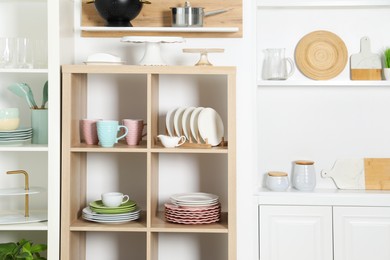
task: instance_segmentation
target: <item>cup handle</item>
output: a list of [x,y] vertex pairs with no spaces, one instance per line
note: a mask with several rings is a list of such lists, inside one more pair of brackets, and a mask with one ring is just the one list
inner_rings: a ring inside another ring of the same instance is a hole
[[287,76],[287,78],[288,78],[293,75],[293,74],[295,71],[295,66],[293,60],[290,58],[286,58],[286,59],[290,65],[290,70]]
[[128,133],[128,129],[127,127],[123,125],[120,125],[118,126],[118,130],[119,132],[122,127],[123,129],[124,127],[125,133],[119,137],[116,138],[116,144],[118,141],[119,140],[125,137]]
[[[142,138],[146,136],[147,136],[147,132],[144,132],[146,133],[142,135]],[[143,124],[144,128],[144,129],[148,129],[144,127],[148,125],[145,123]]]
[[129,196],[128,195],[124,195],[123,198],[121,205],[122,204],[123,204],[129,201]]
[[185,143],[186,139],[186,137],[185,136],[181,136],[179,140],[179,143],[175,146],[180,146]]

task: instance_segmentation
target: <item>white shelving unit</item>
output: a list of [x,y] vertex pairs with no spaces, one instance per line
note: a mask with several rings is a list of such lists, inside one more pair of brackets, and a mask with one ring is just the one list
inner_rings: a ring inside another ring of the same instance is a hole
[[[375,28],[379,28],[388,18],[387,14],[390,8],[390,1],[386,0],[368,1],[354,1],[350,0],[338,1],[323,1],[319,0],[305,1],[296,1],[278,0],[274,1],[266,0],[257,0],[257,46],[257,85],[260,86],[386,86],[389,84],[384,81],[364,81],[350,80],[349,66],[350,68],[349,57],[353,54],[360,52],[360,39],[365,36],[369,37],[371,41],[371,51],[380,54],[389,43],[388,36]],[[330,80],[320,81],[313,80],[305,77],[297,68],[293,76],[283,81],[264,80],[261,78],[263,57],[262,50],[269,48],[286,48],[286,57],[294,58],[295,48],[301,38],[305,35],[315,30],[324,30],[333,32],[343,40],[348,50],[348,61],[343,71],[336,77]],[[341,19],[344,26],[340,26]]]
[[36,40],[42,40],[47,46],[48,68],[21,69],[17,68],[0,68],[0,107],[19,107],[21,126],[31,127],[31,112],[24,100],[7,90],[7,86],[16,82],[25,82],[31,86],[36,101],[40,104],[42,96],[42,89],[45,82],[49,79],[49,87],[48,91],[49,101],[48,105],[49,113],[49,136],[47,145],[25,144],[18,146],[0,146],[0,159],[2,166],[0,172],[0,189],[4,192],[0,192],[0,215],[4,216],[23,213],[23,195],[4,194],[14,188],[23,186],[22,177],[9,177],[5,171],[22,169],[28,172],[31,186],[38,186],[43,188],[40,192],[30,196],[30,210],[33,214],[44,215],[47,221],[33,223],[11,224],[0,224],[0,243],[15,242],[23,238],[31,240],[34,244],[43,242],[49,246],[45,256],[51,260],[59,259],[60,197],[59,190],[60,182],[60,65],[59,44],[60,40],[59,29],[59,5],[62,0],[2,0],[0,4],[0,37],[25,37]]

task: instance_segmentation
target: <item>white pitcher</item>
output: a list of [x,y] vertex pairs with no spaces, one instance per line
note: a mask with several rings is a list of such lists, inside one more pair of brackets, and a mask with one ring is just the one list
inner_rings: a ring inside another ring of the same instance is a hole
[[[279,49],[264,49],[264,58],[262,76],[263,80],[285,80],[293,74],[295,70],[295,66],[292,59],[285,57],[285,51],[284,47]],[[291,64],[289,72],[287,70],[287,63]]]

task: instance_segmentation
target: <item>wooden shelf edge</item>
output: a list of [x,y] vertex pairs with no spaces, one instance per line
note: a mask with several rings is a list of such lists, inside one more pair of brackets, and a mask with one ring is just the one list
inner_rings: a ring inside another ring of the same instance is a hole
[[227,75],[227,73],[236,73],[236,67],[232,66],[170,66],[172,65],[164,66],[152,66],[130,65],[96,65],[74,64],[70,64],[66,65],[62,65],[62,73],[99,74],[130,74],[147,75],[147,74],[174,75]]
[[69,228],[70,231],[75,231],[106,232],[146,232],[147,230],[146,225],[146,221],[145,212],[143,212],[140,219],[126,223],[114,224],[108,224],[92,222],[85,220],[80,217],[71,224]]
[[94,32],[172,32],[191,33],[195,32],[214,33],[231,33],[240,31],[238,27],[117,27],[95,26],[81,26],[79,31]]

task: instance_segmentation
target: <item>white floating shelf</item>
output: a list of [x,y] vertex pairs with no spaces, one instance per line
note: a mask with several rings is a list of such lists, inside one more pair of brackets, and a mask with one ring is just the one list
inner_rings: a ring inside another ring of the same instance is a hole
[[80,27],[80,31],[97,32],[108,32],[106,31],[113,32],[123,31],[134,32],[190,32],[202,32],[223,33],[238,32],[240,28],[236,27],[102,27],[104,26],[96,27],[85,27],[84,26]]
[[[0,69],[0,73],[20,73],[29,74],[27,73],[36,74],[44,74],[48,73],[48,69],[16,69],[9,68],[11,69]],[[0,1],[1,3],[1,0]]]
[[262,7],[390,7],[390,0],[339,0],[341,1],[333,0],[328,0],[330,1],[322,0],[314,0],[310,1],[306,0],[296,0],[298,1],[290,0],[257,0],[257,6],[261,8]]
[[390,81],[379,81],[353,80],[355,81],[349,80],[344,80],[346,81],[338,80],[321,80],[317,81],[313,80],[262,80],[258,81],[257,82],[258,87],[269,86],[282,86],[286,87],[293,86],[345,86],[390,86]]

